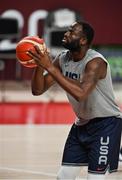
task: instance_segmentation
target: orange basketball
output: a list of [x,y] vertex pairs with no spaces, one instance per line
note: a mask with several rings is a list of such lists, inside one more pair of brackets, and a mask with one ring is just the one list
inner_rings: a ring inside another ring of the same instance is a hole
[[[40,38],[37,36],[28,36],[19,41],[16,47],[16,56],[18,60],[23,66],[27,67],[32,68],[37,66],[36,63],[31,62],[34,60],[30,57],[30,56],[26,54],[28,50],[36,51],[35,50],[34,45],[36,45],[40,48],[41,52],[44,52],[46,48],[46,46],[44,40]],[[29,62],[29,64],[27,64],[25,63]]]

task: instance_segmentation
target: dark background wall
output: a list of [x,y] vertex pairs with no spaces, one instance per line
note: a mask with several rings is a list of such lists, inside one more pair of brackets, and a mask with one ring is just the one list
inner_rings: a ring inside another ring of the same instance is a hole
[[38,9],[44,9],[48,11],[51,11],[58,8],[70,8],[75,10],[79,12],[83,16],[85,20],[89,21],[94,27],[96,32],[95,40],[94,43],[99,43],[104,44],[113,43],[122,44],[122,16],[122,1],[120,0],[91,0],[93,1],[87,0],[78,0],[74,1],[68,0],[43,0],[45,1],[39,0],[29,0],[27,1],[23,0],[19,1],[13,0],[1,0],[0,9],[0,14],[7,10],[8,9],[15,9],[21,12],[24,17],[24,36],[27,32],[27,28],[28,18],[32,12],[33,12]]
[[[36,11],[42,9],[42,10],[46,10],[49,12],[59,8],[67,8],[72,9],[79,12],[83,18],[87,21],[91,23],[95,30],[95,35],[94,44],[97,45],[122,45],[122,1],[120,0],[91,0],[93,1],[87,0],[78,0],[74,1],[68,0],[29,0],[27,1],[23,0],[19,1],[15,0],[1,0],[0,9],[0,14],[2,14],[6,11],[12,9],[19,11],[22,15],[24,20],[24,25],[22,29],[22,31],[21,38],[28,35],[28,21],[30,16]],[[16,60],[9,59],[4,61],[5,63],[5,68],[3,72],[0,72],[0,79],[13,80],[17,79],[16,78]],[[21,79],[30,79],[33,70],[32,69],[28,69],[21,66],[21,71],[19,68],[21,75]],[[38,27],[40,37],[43,31],[43,23],[40,23]]]

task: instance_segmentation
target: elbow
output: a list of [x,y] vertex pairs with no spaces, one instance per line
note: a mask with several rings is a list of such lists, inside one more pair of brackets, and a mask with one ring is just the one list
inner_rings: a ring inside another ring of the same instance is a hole
[[34,96],[38,96],[42,94],[43,94],[43,92],[37,91],[32,90],[32,95]]
[[78,96],[74,98],[79,102],[83,101],[87,99],[87,96],[84,95],[84,96],[80,94],[78,95],[76,95]]
[[75,97],[75,98],[77,102],[81,102],[83,99],[80,97]]

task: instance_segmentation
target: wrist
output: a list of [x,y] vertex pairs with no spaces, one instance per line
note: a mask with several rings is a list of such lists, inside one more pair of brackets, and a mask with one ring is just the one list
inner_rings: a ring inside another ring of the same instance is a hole
[[38,66],[36,67],[36,71],[37,71],[43,74],[44,70],[42,67]]
[[47,68],[47,71],[51,74],[55,74],[56,72],[56,67],[52,64],[51,66]]

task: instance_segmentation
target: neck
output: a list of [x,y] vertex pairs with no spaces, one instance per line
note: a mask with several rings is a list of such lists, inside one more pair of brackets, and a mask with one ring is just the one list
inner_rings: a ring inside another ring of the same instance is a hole
[[87,51],[88,51],[89,48],[84,47],[83,49],[83,47],[78,51],[71,52],[73,51],[69,52],[71,53],[71,58],[72,56],[73,60],[77,62],[78,61],[82,60],[84,56],[85,56]]

